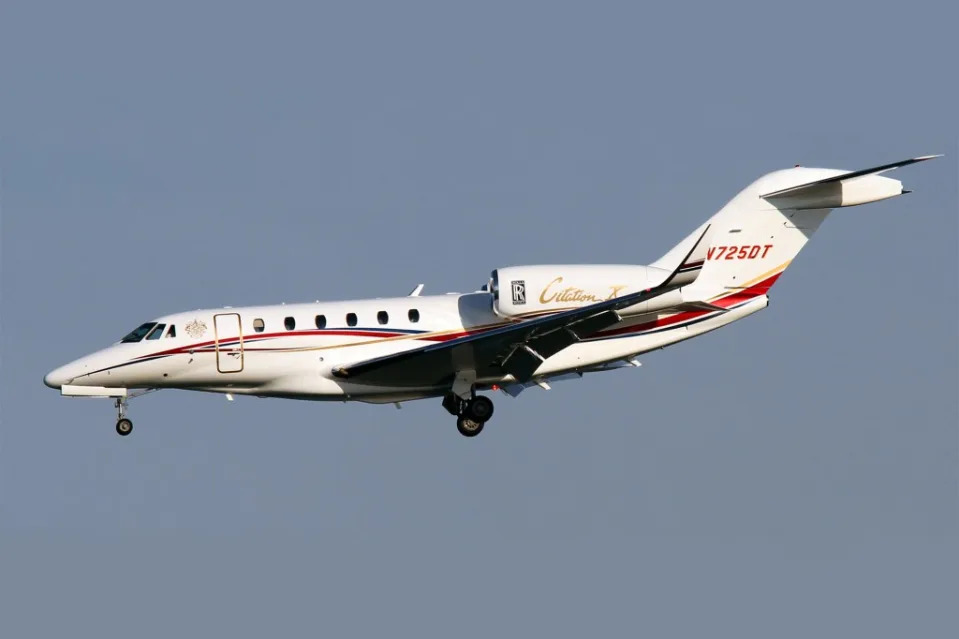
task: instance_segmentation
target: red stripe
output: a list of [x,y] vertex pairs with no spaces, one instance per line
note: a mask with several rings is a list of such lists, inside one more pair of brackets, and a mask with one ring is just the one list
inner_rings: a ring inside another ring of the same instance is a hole
[[[599,332],[594,336],[599,337],[615,336],[634,332],[639,332],[666,327],[686,322],[712,312],[711,311],[686,311],[641,324]],[[710,303],[723,308],[729,308],[738,304],[760,296],[765,295],[781,274],[781,272],[745,289],[733,292],[726,296]]]
[[[407,337],[418,340],[443,342],[483,332],[506,325],[511,322],[504,322],[472,329],[440,334],[421,333],[417,334],[370,330],[314,330],[266,333],[256,333],[246,336],[244,341],[252,342],[281,337],[304,336],[353,336],[383,339],[398,337]],[[604,337],[642,331],[669,326],[690,320],[708,313],[710,311],[689,311],[637,325],[602,331],[594,335]],[[710,303],[727,309],[746,300],[766,294],[782,273],[780,272],[746,289],[734,292]],[[140,356],[137,360],[167,355],[182,354],[215,346],[216,340],[203,341]],[[239,338],[231,337],[222,341],[231,341]],[[543,314],[551,313],[556,311],[544,311]]]
[[[501,324],[474,329],[443,334],[392,332],[371,330],[309,330],[269,333],[256,333],[244,336],[244,343],[253,343],[270,339],[282,337],[313,336],[344,336],[367,337],[381,339],[400,337],[407,337],[427,341],[443,342],[473,334],[482,332],[501,325]],[[209,340],[151,353],[139,356],[137,360],[167,355],[183,354],[199,350],[208,349],[216,345],[216,340]],[[239,337],[231,337],[220,340],[224,342],[235,342]]]

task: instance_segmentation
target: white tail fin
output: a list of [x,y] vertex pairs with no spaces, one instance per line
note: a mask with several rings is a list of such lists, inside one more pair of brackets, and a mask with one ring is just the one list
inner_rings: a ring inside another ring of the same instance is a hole
[[855,172],[797,167],[767,174],[743,190],[716,214],[652,266],[663,268],[676,264],[709,226],[709,243],[705,246],[704,257],[699,275],[687,288],[688,299],[715,300],[722,298],[751,298],[765,294],[800,251],[833,208],[856,205],[897,196],[904,192],[899,181],[879,176],[878,173],[938,156],[926,156]]
[[671,287],[680,286],[694,282],[703,268],[711,241],[711,225],[707,223],[685,239],[671,253],[676,260],[675,267],[670,269],[671,275],[660,285]]

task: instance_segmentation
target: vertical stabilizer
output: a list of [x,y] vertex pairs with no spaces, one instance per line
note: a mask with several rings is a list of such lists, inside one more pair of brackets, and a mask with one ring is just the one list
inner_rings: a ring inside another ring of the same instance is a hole
[[684,255],[709,226],[709,243],[704,252],[700,275],[686,289],[690,298],[712,300],[727,296],[752,297],[765,294],[817,230],[832,209],[877,201],[900,195],[904,192],[901,183],[878,173],[935,157],[924,157],[852,172],[839,170],[797,167],[770,173],[758,179],[738,194],[718,212],[652,266],[667,269]]

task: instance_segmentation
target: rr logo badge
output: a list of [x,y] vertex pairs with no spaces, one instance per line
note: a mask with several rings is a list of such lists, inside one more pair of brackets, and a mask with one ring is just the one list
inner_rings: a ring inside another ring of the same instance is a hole
[[511,282],[512,298],[513,303],[517,305],[526,304],[525,280],[515,280]]

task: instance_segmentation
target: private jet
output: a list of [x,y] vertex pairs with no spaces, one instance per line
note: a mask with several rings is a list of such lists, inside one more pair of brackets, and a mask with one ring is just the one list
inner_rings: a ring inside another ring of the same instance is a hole
[[482,288],[472,293],[424,296],[420,284],[407,297],[208,309],[169,314],[141,324],[116,343],[49,372],[43,382],[67,397],[112,398],[117,411],[116,433],[129,436],[134,425],[126,415],[129,399],[154,390],[173,389],[262,397],[400,404],[414,399],[436,398],[455,419],[459,433],[469,438],[478,435],[494,414],[494,403],[485,392],[500,391],[515,398],[529,387],[551,388],[549,383],[590,373],[639,366],[639,355],[716,330],[768,307],[770,289],[832,210],[884,200],[906,193],[901,182],[880,174],[939,156],[924,156],[856,171],[797,166],[768,173],[747,186],[715,214],[651,265],[537,265],[496,268]]

